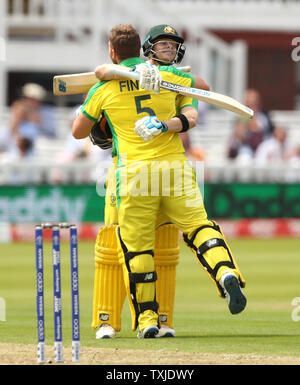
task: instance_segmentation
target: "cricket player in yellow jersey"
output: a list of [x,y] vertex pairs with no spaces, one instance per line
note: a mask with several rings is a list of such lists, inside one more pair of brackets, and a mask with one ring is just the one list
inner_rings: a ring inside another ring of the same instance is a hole
[[[121,327],[121,312],[126,293],[124,288],[121,267],[118,263],[114,225],[118,224],[118,217],[115,198],[116,194],[113,164],[107,179],[107,189],[105,209],[105,225],[99,230],[95,247],[95,269],[92,328],[100,327],[96,333],[96,338],[114,338]],[[175,337],[175,331],[173,327],[173,317],[176,281],[176,268],[179,258],[179,229],[164,215],[160,215],[157,221],[155,240],[154,259],[155,269],[157,273],[156,289],[161,327],[156,337]],[[184,39],[178,35],[175,29],[167,25],[157,25],[150,30],[143,44],[144,54],[150,57],[150,63],[158,65],[160,61],[167,65],[178,64],[182,60],[185,50],[183,45]],[[139,63],[138,68],[140,72],[140,88],[159,91],[159,84],[157,85],[157,76],[160,77],[159,72],[155,67]],[[111,131],[104,117],[93,126],[90,136],[94,144],[98,144],[100,148],[106,148],[110,145]],[[109,70],[112,65],[100,65],[95,71],[97,77],[101,80],[111,80],[112,76]],[[176,104],[179,112],[191,100],[178,94],[176,98]],[[194,87],[210,90],[207,83],[196,75]],[[127,26],[118,26],[119,32],[127,28]],[[152,47],[151,52],[147,53],[149,47]]]
[[[94,122],[98,120],[102,112],[106,116],[113,134],[113,140],[118,159],[116,167],[118,214],[119,225],[118,230],[120,253],[124,268],[124,278],[132,315],[132,329],[139,327],[139,337],[144,338],[153,338],[159,331],[158,304],[156,300],[155,283],[157,276],[154,269],[153,254],[155,239],[155,226],[159,212],[163,211],[183,232],[185,241],[195,253],[200,263],[216,284],[221,296],[227,296],[230,311],[234,314],[241,312],[246,307],[246,299],[241,289],[244,285],[244,280],[218,225],[208,219],[194,173],[187,159],[178,133],[193,127],[196,123],[197,109],[190,106],[183,109],[181,114],[176,115],[175,93],[163,90],[158,94],[150,93],[139,88],[138,82],[113,80],[100,83],[91,89],[80,114],[73,124],[73,136],[78,139],[88,136]],[[160,67],[161,79],[186,86],[191,86],[193,78],[168,67]],[[173,173],[165,190],[163,173]],[[183,179],[189,183],[182,188]]]

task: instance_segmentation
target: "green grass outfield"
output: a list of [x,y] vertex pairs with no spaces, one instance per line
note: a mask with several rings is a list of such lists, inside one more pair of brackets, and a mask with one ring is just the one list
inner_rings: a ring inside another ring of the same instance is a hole
[[[248,298],[247,308],[242,314],[233,316],[228,311],[226,301],[218,296],[215,286],[203,270],[192,253],[182,243],[181,250],[181,258],[177,273],[177,285],[174,320],[177,338],[171,339],[137,340],[135,332],[131,332],[131,324],[127,301],[124,306],[122,330],[116,339],[96,341],[95,332],[91,327],[92,302],[94,267],[92,242],[79,242],[81,344],[85,346],[133,349],[175,350],[195,352],[220,353],[250,353],[266,355],[300,355],[300,321],[292,320],[292,312],[300,317],[300,308],[292,307],[292,300],[300,296],[300,239],[245,240],[230,240],[231,248],[247,281],[245,292]],[[0,244],[0,297],[4,298],[6,305],[6,322],[0,321],[0,342],[13,343],[35,344],[37,339],[35,300],[35,268],[34,243]],[[71,345],[71,324],[69,250],[69,245],[63,242],[62,247],[63,340],[66,345]],[[44,248],[46,273],[45,280],[46,300],[45,304],[46,318],[46,343],[53,344],[52,273],[51,254],[51,246],[48,242]]]

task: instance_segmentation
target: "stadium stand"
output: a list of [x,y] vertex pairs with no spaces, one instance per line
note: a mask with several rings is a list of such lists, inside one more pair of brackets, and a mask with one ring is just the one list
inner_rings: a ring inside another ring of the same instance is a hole
[[[108,3],[97,0],[67,0],[61,1],[35,0],[6,0],[0,2],[0,38],[7,42],[7,57],[0,52],[0,79],[4,85],[0,90],[0,135],[8,129],[10,109],[4,106],[7,98],[5,91],[6,74],[12,71],[35,71],[72,73],[92,70],[96,64],[107,61],[107,33],[110,26],[129,20],[134,21],[142,37],[151,25],[161,22],[165,19],[172,20],[177,27],[187,35],[187,42],[186,64],[191,64],[193,71],[208,81],[214,91],[226,94],[241,100],[246,86],[246,69],[247,48],[243,42],[226,42],[209,32],[209,29],[258,30],[294,31],[299,29],[299,19],[300,1],[290,0],[251,0],[247,1],[225,0],[156,0],[148,1],[147,23],[139,23],[143,8],[142,1],[132,0],[130,9],[123,0],[112,0]],[[206,177],[213,181],[253,181],[266,180],[271,181],[300,180],[299,162],[296,158],[292,164],[283,161],[280,165],[259,166],[251,163],[246,164],[227,160],[226,151],[234,120],[237,116],[223,110],[210,108],[206,113],[204,121],[191,131],[190,138],[194,146],[203,149],[205,156]],[[13,181],[20,183],[25,182],[28,171],[33,183],[48,182],[54,183],[51,168],[57,155],[63,151],[70,129],[70,116],[72,109],[65,107],[56,107],[57,131],[57,138],[38,137],[36,144],[36,156],[31,160],[26,162],[1,164],[0,173],[0,184],[12,183],[10,171],[20,176]],[[274,124],[284,126],[288,129],[288,140],[296,146],[300,146],[300,110],[290,111],[271,111],[270,115]],[[92,182],[93,178],[87,170],[93,169],[95,161],[84,159],[68,164],[60,165],[62,172],[61,182],[71,182],[88,179]],[[55,104],[61,106],[65,101],[55,99]],[[4,153],[0,151],[0,162]],[[188,14],[188,20],[182,16]]]

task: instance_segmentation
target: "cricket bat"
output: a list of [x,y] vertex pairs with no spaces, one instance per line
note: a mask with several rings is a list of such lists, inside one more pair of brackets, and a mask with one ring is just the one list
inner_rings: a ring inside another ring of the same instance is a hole
[[[236,113],[246,118],[251,119],[254,115],[253,110],[234,99],[225,95],[213,92],[184,86],[166,81],[162,81],[160,85],[161,88],[194,98],[210,104]],[[55,76],[53,80],[53,91],[54,95],[64,95],[82,93],[88,92],[91,87],[99,81],[93,72],[88,73],[65,75]],[[121,69],[118,67],[112,67],[109,73],[128,79],[139,80],[139,74],[133,71],[130,72],[126,69]]]
[[[166,81],[161,81],[160,88],[179,93],[179,94],[188,96],[196,99],[224,109],[229,110],[242,116],[249,119],[253,118],[254,113],[253,110],[234,99],[228,96],[221,94],[209,91],[184,86]],[[129,72],[118,67],[112,67],[110,73],[125,77],[130,79],[139,80],[139,74],[135,72]]]
[[[87,72],[83,73],[64,75],[60,75],[54,76],[53,81],[53,91],[54,95],[67,95],[76,94],[87,93],[92,86],[99,82],[99,79],[95,76],[94,72]],[[185,72],[190,72],[192,66],[177,67],[181,70]]]

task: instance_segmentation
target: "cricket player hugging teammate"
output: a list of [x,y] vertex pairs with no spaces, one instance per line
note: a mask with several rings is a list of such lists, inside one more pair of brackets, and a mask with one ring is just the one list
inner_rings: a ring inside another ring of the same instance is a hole
[[[136,83],[131,87],[121,87],[121,80],[101,81],[90,90],[87,99],[73,125],[72,131],[75,138],[79,139],[89,135],[93,126],[100,118],[103,112],[112,133],[113,150],[115,157],[112,174],[116,193],[117,217],[99,232],[96,244],[96,254],[102,262],[96,265],[95,283],[100,281],[98,275],[102,274],[107,278],[101,281],[109,284],[110,292],[103,286],[95,285],[98,294],[103,288],[119,310],[122,306],[127,292],[132,318],[132,330],[139,328],[138,338],[155,338],[159,333],[161,322],[161,301],[157,301],[156,288],[158,273],[153,259],[157,238],[166,249],[164,265],[173,273],[178,260],[178,248],[173,249],[172,228],[160,241],[155,234],[155,229],[161,224],[172,223],[175,229],[180,229],[184,235],[184,240],[195,254],[200,264],[214,282],[221,297],[227,297],[229,310],[233,314],[239,313],[246,307],[246,299],[241,289],[245,286],[245,282],[230,250],[220,227],[215,222],[208,219],[194,171],[191,167],[185,167],[188,163],[179,134],[195,126],[197,119],[197,102],[189,96],[183,96],[179,105],[176,93],[160,88],[160,81],[172,82],[187,87],[194,85],[194,77],[169,66],[156,67],[150,64],[146,64],[138,57],[141,45],[138,34],[130,25],[120,25],[111,30],[109,45],[110,57],[114,63],[133,68],[142,76],[146,76],[149,81],[140,80],[140,84]],[[151,30],[155,38],[151,39],[151,34],[145,39],[152,49],[147,51],[150,57],[154,44],[167,36],[169,42],[164,50],[177,53],[172,41],[180,40],[177,33],[172,27],[163,25]],[[153,191],[152,178],[161,182],[163,178],[163,172],[172,170],[192,182],[182,190],[182,178],[173,177],[168,186],[169,195],[160,188]],[[115,323],[115,330],[119,330],[120,326],[107,307],[106,318],[101,320],[101,325]],[[145,182],[146,189],[137,194],[136,179],[142,175],[141,184]],[[169,289],[170,280],[167,274],[164,288]],[[159,222],[159,218],[162,213],[165,219]],[[175,283],[171,280],[171,288],[173,291]]]

